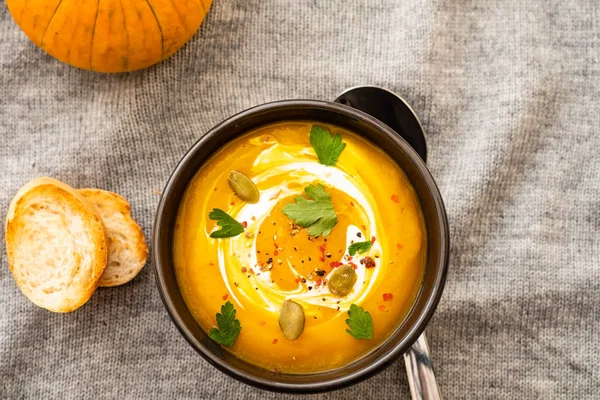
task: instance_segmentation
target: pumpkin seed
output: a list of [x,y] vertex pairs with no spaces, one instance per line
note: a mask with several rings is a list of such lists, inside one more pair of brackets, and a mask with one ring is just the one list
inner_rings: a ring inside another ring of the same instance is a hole
[[339,297],[344,297],[350,293],[357,279],[357,275],[353,268],[349,264],[344,264],[332,272],[327,281],[327,286],[332,294]]
[[238,197],[244,201],[251,203],[258,203],[260,196],[259,190],[251,179],[241,172],[236,170],[232,170],[229,175],[228,182],[230,186]]
[[279,321],[280,328],[286,338],[293,341],[299,337],[303,330],[305,321],[305,317],[303,309],[301,305],[291,300],[285,300],[280,310]]

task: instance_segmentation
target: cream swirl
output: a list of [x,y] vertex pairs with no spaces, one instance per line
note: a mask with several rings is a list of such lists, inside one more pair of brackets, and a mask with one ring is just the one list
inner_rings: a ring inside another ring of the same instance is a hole
[[[249,237],[243,234],[228,240],[218,241],[218,259],[221,275],[229,291],[239,304],[243,304],[237,296],[243,296],[259,307],[275,312],[279,310],[284,300],[289,298],[309,304],[328,307],[345,311],[353,304],[360,303],[372,288],[380,271],[380,257],[375,258],[376,267],[367,269],[363,264],[356,263],[357,280],[350,294],[342,299],[331,294],[325,285],[313,285],[313,290],[308,290],[305,284],[299,282],[294,290],[284,291],[271,280],[270,270],[265,270],[247,277],[241,270],[241,266],[258,269],[257,250],[257,236]],[[281,197],[300,194],[297,187],[292,189],[288,185],[293,182],[303,187],[317,181],[344,192],[364,208],[369,222],[369,231],[376,236],[377,232],[375,213],[370,203],[358,188],[352,176],[337,168],[323,165],[313,162],[296,162],[272,167],[257,175],[253,180],[258,186],[268,179],[279,176],[285,177],[279,186],[261,191],[260,201],[255,204],[245,204],[229,209],[230,214],[239,221],[247,221],[246,232],[258,232],[261,225],[271,213]],[[348,248],[359,232],[363,238],[366,234],[354,225],[349,225],[346,234],[346,252],[339,261],[347,264],[349,257]],[[377,241],[371,249],[370,254],[381,254],[381,249]],[[296,276],[302,277],[287,259],[281,262],[286,262]],[[278,267],[274,260],[274,268]]]

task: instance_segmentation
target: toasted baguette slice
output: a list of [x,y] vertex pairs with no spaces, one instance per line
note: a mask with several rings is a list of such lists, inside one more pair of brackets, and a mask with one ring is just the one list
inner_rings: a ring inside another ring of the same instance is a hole
[[55,312],[70,312],[84,304],[92,295],[107,264],[107,240],[101,219],[92,208],[75,189],[57,180],[49,178],[39,178],[30,182],[20,189],[9,206],[6,224],[6,244],[8,264],[19,288],[32,301],[39,306]]
[[108,249],[109,253],[107,267],[100,279],[99,286],[108,287],[122,285],[132,280],[142,269],[146,263],[148,255],[148,250],[142,230],[130,215],[130,204],[122,197],[114,193],[98,189],[79,189],[79,193],[91,204],[95,207],[96,212],[100,215],[106,229],[108,240]]

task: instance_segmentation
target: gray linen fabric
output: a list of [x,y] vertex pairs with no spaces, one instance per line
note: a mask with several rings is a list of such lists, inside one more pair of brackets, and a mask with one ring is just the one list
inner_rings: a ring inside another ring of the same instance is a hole
[[[120,193],[132,202],[132,211],[149,239],[159,191],[183,153],[210,127],[240,110],[269,101],[290,98],[332,99],[344,88],[360,84],[377,84],[403,95],[414,107],[429,135],[430,167],[446,201],[451,226],[452,262],[444,297],[427,331],[441,389],[446,399],[569,399],[600,398],[600,176],[600,8],[596,1],[465,1],[273,1],[217,0],[198,34],[174,57],[144,71],[119,75],[104,75],[78,70],[56,61],[30,43],[13,22],[5,6],[0,6],[0,168],[2,175],[0,214],[5,215],[10,200],[20,186],[37,176],[53,176],[77,187],[99,187]],[[35,306],[21,294],[7,269],[4,242],[0,254],[0,399],[59,399],[284,398],[243,385],[212,368],[188,346],[169,319],[158,296],[150,263],[133,282],[123,287],[99,290],[84,307],[68,315],[53,314]],[[315,397],[321,399],[389,399],[410,397],[403,365],[400,361],[381,374],[351,388]]]

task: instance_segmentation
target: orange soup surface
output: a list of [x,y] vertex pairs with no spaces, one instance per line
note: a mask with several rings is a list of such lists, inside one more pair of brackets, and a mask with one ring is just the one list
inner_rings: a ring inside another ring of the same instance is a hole
[[[216,315],[227,301],[234,306],[241,330],[235,342],[226,348],[238,357],[266,369],[290,373],[306,373],[335,369],[356,360],[381,344],[405,318],[419,290],[424,272],[426,252],[426,232],[418,200],[412,186],[399,166],[382,150],[355,134],[336,126],[306,121],[294,121],[267,125],[244,135],[227,144],[202,166],[190,183],[181,201],[174,233],[174,265],[179,286],[187,306],[206,333],[217,326]],[[312,201],[304,191],[307,186],[322,184],[329,197],[338,221],[328,235],[310,236],[308,227],[300,227],[284,213],[284,208],[299,196]],[[315,125],[328,129],[332,135],[339,134],[346,145],[334,166],[321,164],[310,140],[311,128]],[[304,310],[304,327],[299,337],[291,341],[284,336],[278,321],[284,300],[292,300]],[[354,304],[370,314],[372,321],[372,339],[357,339],[348,333],[348,309]],[[241,200],[227,182],[232,170],[240,171],[254,182],[260,193],[260,200],[254,205]],[[221,209],[244,226],[244,233],[228,238],[210,238],[211,233],[220,227],[208,217],[213,209]],[[327,282],[334,270],[350,264],[356,275],[356,280],[347,296],[337,296],[331,292]],[[350,256],[349,248],[353,243],[371,242],[367,251]]]

